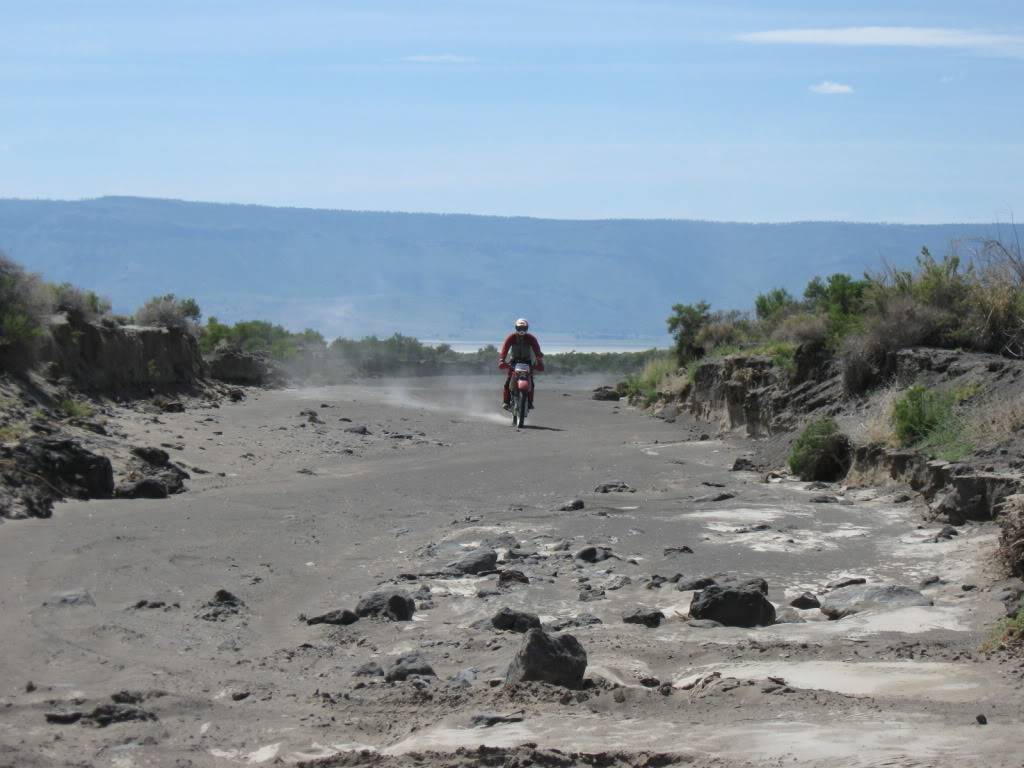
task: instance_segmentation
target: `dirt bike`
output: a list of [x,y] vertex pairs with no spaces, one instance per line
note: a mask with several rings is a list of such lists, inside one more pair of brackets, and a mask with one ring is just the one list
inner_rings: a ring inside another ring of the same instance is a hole
[[532,385],[532,369],[529,363],[516,363],[513,367],[512,377],[509,384],[511,399],[512,426],[518,430],[524,425],[529,409],[529,398]]

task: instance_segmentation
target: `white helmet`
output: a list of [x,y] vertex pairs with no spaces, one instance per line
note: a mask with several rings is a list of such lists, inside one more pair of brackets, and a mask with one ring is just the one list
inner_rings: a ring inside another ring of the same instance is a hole
[[521,331],[526,332],[529,328],[529,324],[527,320],[523,318],[520,318],[516,320],[514,325],[517,332]]

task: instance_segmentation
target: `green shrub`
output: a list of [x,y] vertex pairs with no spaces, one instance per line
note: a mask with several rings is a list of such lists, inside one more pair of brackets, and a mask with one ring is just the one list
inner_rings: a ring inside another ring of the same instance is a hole
[[965,423],[956,409],[957,403],[969,396],[969,392],[945,392],[916,385],[911,387],[895,402],[893,410],[893,422],[895,435],[903,447],[914,447],[936,457],[952,461],[962,459],[973,450],[966,433]]
[[672,307],[672,314],[667,320],[667,327],[670,334],[674,337],[677,362],[681,365],[685,365],[694,359],[701,357],[705,353],[698,341],[698,334],[711,321],[710,306],[706,301],[700,301],[695,304],[677,304]]
[[194,299],[179,299],[173,294],[168,294],[161,296],[153,297],[135,312],[134,317],[135,323],[139,325],[163,327],[198,335],[198,321],[201,315],[200,308]]
[[20,370],[30,365],[33,361],[39,345],[46,333],[47,321],[52,311],[52,296],[38,275],[28,273],[19,265],[0,253],[0,367],[10,370]]
[[842,479],[849,470],[852,460],[852,446],[850,440],[841,432],[833,419],[826,418],[810,422],[793,445],[789,457],[789,464],[791,471],[803,480],[834,481]]
[[111,308],[111,302],[92,291],[82,290],[68,283],[50,284],[49,289],[53,297],[53,306],[56,311],[65,312],[81,320],[94,321],[109,315]]
[[649,360],[640,373],[627,378],[627,393],[631,396],[639,396],[649,403],[657,399],[659,390],[666,378],[678,370],[676,363],[672,355],[663,354],[656,358]]
[[91,405],[70,398],[66,398],[58,402],[58,409],[68,418],[89,418],[94,415],[95,411]]

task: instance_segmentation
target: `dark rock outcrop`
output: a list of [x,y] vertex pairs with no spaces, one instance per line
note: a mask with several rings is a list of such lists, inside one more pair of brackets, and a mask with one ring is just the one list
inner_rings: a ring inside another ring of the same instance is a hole
[[306,618],[307,625],[327,624],[341,626],[349,625],[358,621],[359,617],[356,613],[348,609],[337,609],[317,616]]
[[73,439],[61,437],[32,437],[13,447],[0,447],[0,517],[51,517],[53,503],[64,498],[86,499],[111,497],[114,490],[113,471],[109,459],[89,451]]
[[415,604],[413,599],[405,592],[398,590],[381,590],[361,596],[354,612],[360,617],[376,617],[388,619],[394,621],[406,621],[411,620],[415,612]]
[[712,620],[724,625],[742,627],[768,626],[774,623],[776,618],[775,609],[755,582],[738,585],[712,585],[694,595],[690,609],[691,618]]
[[429,677],[437,677],[436,673],[428,661],[418,651],[398,657],[385,672],[385,679],[387,682],[406,681],[410,676]]
[[581,688],[587,664],[587,654],[575,637],[569,634],[554,636],[550,635],[539,629],[531,629],[525,635],[522,643],[509,667],[506,677],[506,685],[512,685],[523,682],[538,681],[573,689]]
[[60,314],[51,321],[49,342],[42,355],[54,365],[54,375],[70,378],[79,389],[111,395],[123,395],[155,389],[163,391],[194,387],[205,375],[206,369],[195,337],[181,330],[154,327],[122,326],[110,322],[96,323],[85,322]]
[[447,569],[459,574],[470,575],[477,575],[492,572],[496,569],[497,561],[497,552],[490,548],[481,548],[467,553],[455,561],[448,564]]
[[228,346],[221,346],[208,356],[207,360],[210,376],[217,380],[232,384],[254,386],[272,386],[281,383],[284,377],[264,356]]
[[641,608],[637,608],[623,613],[622,618],[624,623],[641,624],[650,628],[658,628],[665,617],[661,611]]

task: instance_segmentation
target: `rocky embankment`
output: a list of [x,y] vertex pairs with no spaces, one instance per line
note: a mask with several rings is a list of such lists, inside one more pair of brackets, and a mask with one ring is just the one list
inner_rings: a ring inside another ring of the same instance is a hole
[[0,518],[49,517],[54,502],[63,499],[162,498],[185,491],[190,469],[171,460],[166,448],[174,448],[176,441],[165,441],[162,447],[148,444],[125,414],[141,415],[155,426],[161,424],[161,414],[183,412],[188,408],[214,409],[225,399],[241,400],[247,393],[236,385],[263,386],[281,383],[282,377],[261,357],[225,347],[204,360],[194,336],[176,329],[119,325],[111,322],[86,322],[64,314],[53,317],[37,370],[19,376],[7,375],[0,378]]

